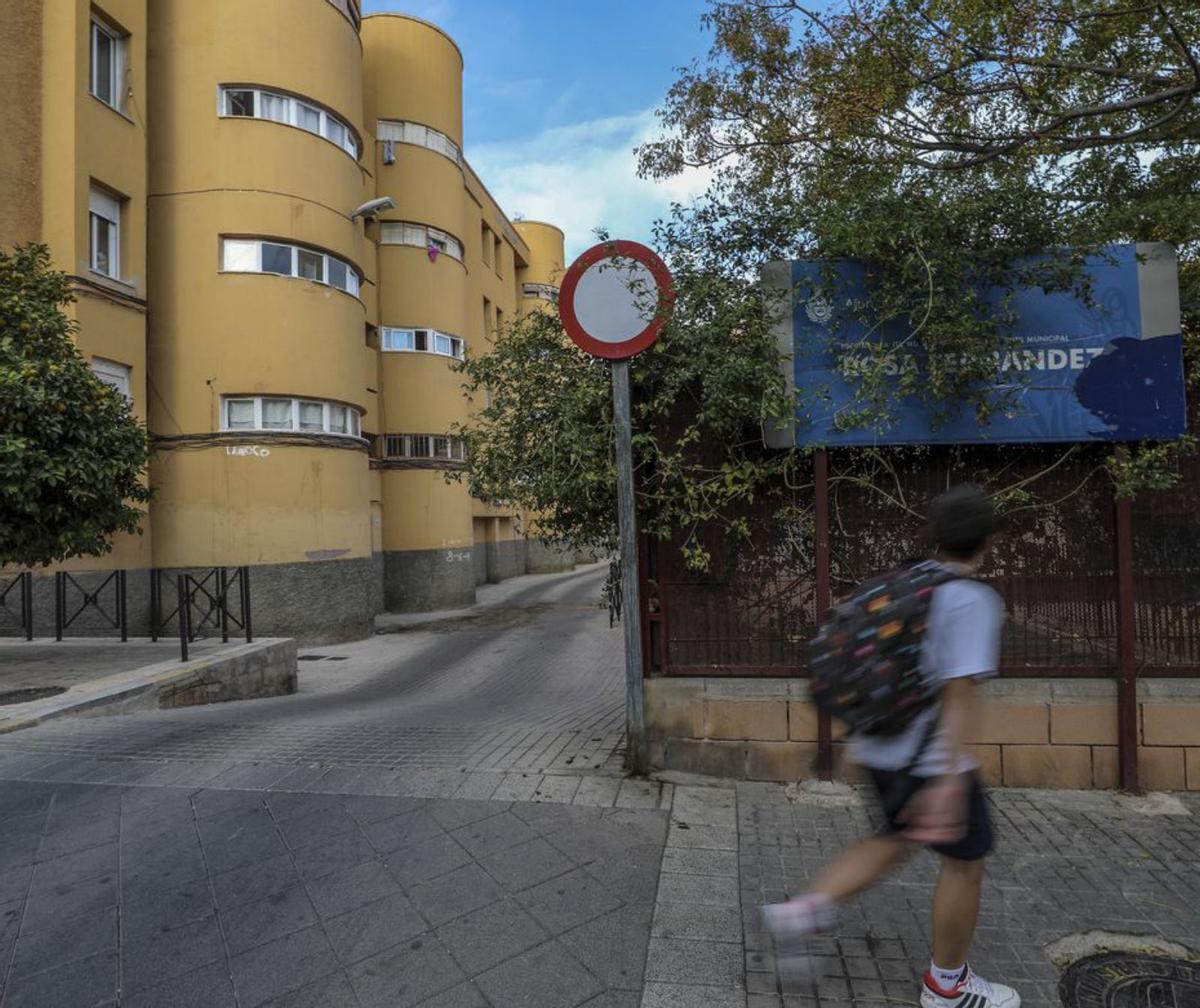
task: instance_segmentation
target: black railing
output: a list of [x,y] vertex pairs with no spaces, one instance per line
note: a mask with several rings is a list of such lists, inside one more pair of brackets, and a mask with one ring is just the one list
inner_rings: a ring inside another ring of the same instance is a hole
[[[155,570],[151,572],[151,636],[154,641],[165,635],[166,626],[173,619],[177,621],[182,661],[188,661],[188,644],[204,636],[207,629],[219,631],[223,643],[230,641],[231,626],[250,644],[253,640],[249,578],[249,568],[244,566],[230,569],[222,567],[207,569],[202,573],[180,573],[175,576],[176,606],[169,612],[164,612],[162,578],[167,572]],[[237,609],[230,608],[230,595],[237,589]]]
[[[32,573],[24,572],[7,579],[0,579],[0,617],[3,621],[14,624],[23,631],[27,641],[33,641],[33,602]],[[16,601],[15,605],[10,599],[16,592]]]
[[[94,611],[104,621],[105,629],[116,629],[120,631],[122,643],[128,641],[127,579],[125,570],[117,570],[108,574],[93,591],[79,582],[73,574],[68,572],[56,572],[55,577],[55,626],[56,640],[61,642],[65,630],[70,628],[84,613]],[[71,599],[73,589],[77,597]],[[112,605],[112,612],[107,607],[108,603]],[[106,594],[111,595],[110,600],[105,598]]]

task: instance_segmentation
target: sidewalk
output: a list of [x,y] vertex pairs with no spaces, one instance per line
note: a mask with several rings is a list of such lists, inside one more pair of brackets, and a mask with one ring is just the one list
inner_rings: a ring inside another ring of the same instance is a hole
[[[925,964],[933,866],[926,855],[847,909],[835,934],[822,940],[816,991],[778,993],[757,918],[757,906],[799,890],[825,860],[871,827],[857,792],[829,796],[766,784],[714,786],[627,781],[602,776],[498,775],[65,757],[0,749],[0,963],[11,963],[5,1007],[106,1002],[125,1006],[252,1005],[599,1008],[878,1008],[915,1002]],[[1018,987],[1028,1008],[1059,1005],[1054,945],[1071,936],[1100,930],[1141,936],[1135,946],[1200,945],[1200,795],[1144,803],[1103,792],[997,791],[991,795],[1001,844],[987,886],[974,963],[980,972]]]

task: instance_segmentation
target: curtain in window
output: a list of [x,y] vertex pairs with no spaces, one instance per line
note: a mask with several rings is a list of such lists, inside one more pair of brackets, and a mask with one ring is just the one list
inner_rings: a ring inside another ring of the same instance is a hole
[[290,428],[292,424],[291,420],[292,406],[291,400],[264,399],[262,404],[263,418],[263,426],[267,428]]

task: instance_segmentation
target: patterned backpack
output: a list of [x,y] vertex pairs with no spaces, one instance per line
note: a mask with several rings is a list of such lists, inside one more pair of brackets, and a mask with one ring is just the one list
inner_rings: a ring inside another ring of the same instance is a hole
[[811,699],[819,709],[842,721],[853,734],[892,736],[900,733],[934,703],[939,689],[923,675],[921,658],[926,621],[934,591],[939,585],[957,577],[933,561],[924,561],[886,573],[862,583],[849,598],[837,605],[808,648]]

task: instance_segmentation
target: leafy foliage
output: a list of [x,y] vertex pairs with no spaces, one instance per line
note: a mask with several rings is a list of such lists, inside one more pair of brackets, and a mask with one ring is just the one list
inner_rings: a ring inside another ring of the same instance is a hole
[[102,554],[111,550],[113,535],[138,531],[150,493],[141,478],[150,455],[146,428],[132,416],[123,395],[96,379],[71,339],[76,326],[61,310],[74,299],[66,276],[52,269],[46,248],[31,245],[0,253],[0,564],[43,565],[82,555]]
[[[633,440],[638,507],[644,532],[665,536],[682,529],[689,559],[702,567],[707,557],[693,533],[710,523],[737,535],[745,532],[737,505],[765,490],[795,459],[762,448],[761,422],[786,412],[788,404],[759,289],[753,278],[712,268],[712,251],[663,225],[658,245],[671,250],[677,297],[673,316],[655,345],[632,362]],[[487,404],[459,432],[469,443],[468,479],[472,494],[526,510],[539,534],[574,546],[610,552],[617,548],[611,387],[608,364],[591,359],[568,340],[555,313],[534,312],[505,328],[492,352],[463,363],[468,395]]]
[[[858,386],[857,423],[886,427],[900,392],[974,412],[982,423],[1007,403],[985,387],[997,355],[1012,347],[1012,317],[1006,305],[1018,286],[1033,285],[1091,296],[1079,268],[1084,257],[1110,242],[1173,241],[1183,259],[1185,328],[1200,324],[1200,292],[1194,267],[1200,229],[1200,10],[1193,5],[1142,4],[1121,0],[1044,4],[1020,0],[844,0],[823,8],[796,0],[715,1],[706,19],[716,38],[708,60],[683,71],[662,112],[664,138],[641,149],[642,172],[661,179],[694,165],[720,169],[719,196],[732,215],[769,203],[779,235],[772,243],[790,257],[864,260],[872,270],[872,292],[858,319],[875,336],[859,347],[869,364],[854,376]],[[878,335],[897,322],[927,351],[924,365],[893,382],[886,374],[891,345]],[[1000,290],[1000,304],[984,304],[976,291]],[[1153,453],[1169,463],[1179,447]]]

